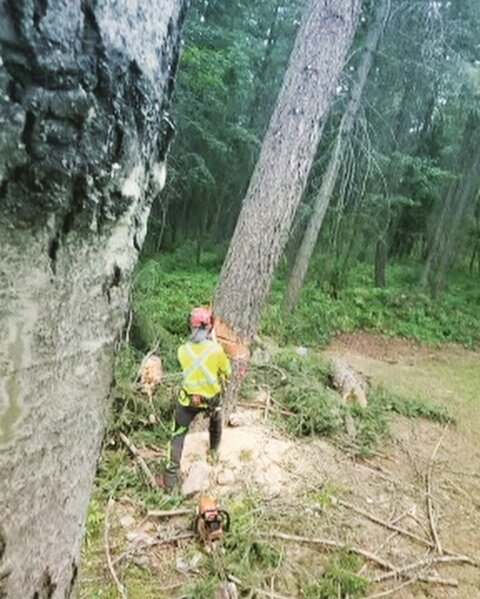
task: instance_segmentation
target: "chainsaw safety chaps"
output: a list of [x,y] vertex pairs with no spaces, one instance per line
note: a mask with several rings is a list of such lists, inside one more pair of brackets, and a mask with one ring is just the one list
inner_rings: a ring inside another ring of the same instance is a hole
[[222,413],[220,403],[220,397],[219,395],[209,400],[209,404],[208,408],[202,407],[187,406],[177,403],[175,413],[173,430],[168,450],[167,459],[167,465],[165,473],[165,484],[167,489],[170,490],[177,486],[181,460],[186,436],[190,425],[194,419],[199,413],[206,414],[209,416],[209,427],[210,449],[217,450],[221,441],[222,429]]

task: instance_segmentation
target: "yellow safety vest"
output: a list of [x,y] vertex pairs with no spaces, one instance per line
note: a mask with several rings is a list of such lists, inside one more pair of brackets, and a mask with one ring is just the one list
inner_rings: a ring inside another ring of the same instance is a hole
[[[178,358],[183,371],[183,376],[182,387],[187,395],[199,395],[209,399],[220,393],[222,378],[230,376],[231,371],[231,367],[228,359],[220,344],[212,340],[206,340],[199,343],[188,342],[182,345],[178,350]],[[181,393],[179,401],[184,405],[189,405],[189,397],[183,398]]]

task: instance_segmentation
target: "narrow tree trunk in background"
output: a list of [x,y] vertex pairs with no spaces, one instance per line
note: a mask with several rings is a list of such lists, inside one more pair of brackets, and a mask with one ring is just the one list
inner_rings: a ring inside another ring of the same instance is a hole
[[[310,0],[306,8],[272,118],[262,145],[260,156],[251,180],[215,293],[214,308],[217,319],[224,323],[223,332],[243,345],[248,343],[256,332],[261,311],[268,296],[274,271],[285,244],[294,214],[305,186],[319,140],[322,120],[327,114],[335,87],[353,36],[361,0]],[[234,403],[235,395],[227,392],[227,414]],[[233,360],[236,367],[246,358],[245,354]]]
[[[462,151],[459,157],[458,167],[461,174],[450,186],[438,216],[434,219],[427,258],[425,263],[420,282],[421,290],[429,288],[432,293],[437,296],[441,294],[444,288],[448,271],[454,257],[458,239],[468,215],[473,212],[478,191],[478,184],[480,176],[480,157],[478,156],[477,145],[480,141],[480,118],[473,110],[465,126]],[[468,172],[465,172],[465,165],[470,165]]]
[[469,175],[464,179],[460,188],[457,188],[457,193],[453,203],[453,212],[449,221],[448,233],[441,247],[440,255],[437,269],[434,276],[433,285],[434,296],[438,297],[443,293],[449,268],[453,260],[458,240],[468,216],[473,210],[475,197],[477,193],[480,174],[480,157],[477,157],[471,168]]
[[285,297],[285,307],[287,311],[293,311],[296,307],[305,278],[310,260],[315,248],[320,230],[337,181],[346,142],[353,129],[360,106],[363,92],[373,61],[375,51],[378,45],[391,0],[383,0],[377,9],[375,20],[369,30],[361,62],[359,66],[357,80],[353,87],[350,100],[341,121],[334,146],[320,189],[313,202],[313,212],[306,230],[301,244],[297,252],[293,266],[291,270]]
[[379,239],[376,244],[375,257],[375,287],[380,288],[385,287],[386,283],[386,272],[387,250],[387,245],[384,239]]

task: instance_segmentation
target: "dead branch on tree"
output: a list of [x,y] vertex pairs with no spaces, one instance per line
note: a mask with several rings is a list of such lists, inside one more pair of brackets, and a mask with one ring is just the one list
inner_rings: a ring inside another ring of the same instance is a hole
[[135,460],[145,475],[149,483],[152,488],[156,488],[157,486],[155,479],[152,473],[143,459],[135,446],[125,434],[120,432],[119,434],[120,438],[130,451],[134,457]]

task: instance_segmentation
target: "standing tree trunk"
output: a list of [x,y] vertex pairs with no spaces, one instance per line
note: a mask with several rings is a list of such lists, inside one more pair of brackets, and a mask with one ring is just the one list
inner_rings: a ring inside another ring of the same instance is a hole
[[[462,150],[458,162],[458,168],[461,174],[449,187],[439,214],[435,221],[428,252],[421,278],[420,285],[421,289],[429,288],[434,295],[439,295],[443,291],[449,266],[453,259],[458,239],[467,217],[474,209],[476,196],[478,192],[478,183],[480,175],[480,160],[477,150],[477,146],[480,140],[480,118],[476,112],[472,111],[467,120],[465,127]],[[469,171],[465,172],[465,165],[469,165]]]
[[[214,307],[217,321],[221,326],[221,335],[245,349],[256,330],[263,305],[268,295],[274,271],[285,244],[294,214],[304,189],[320,137],[322,121],[328,111],[335,86],[353,36],[361,0],[310,0],[306,8],[281,89],[242,208],[215,294]],[[238,386],[238,378],[234,377],[226,401],[226,413],[232,408]],[[234,362],[238,367],[248,354],[241,351]]]
[[382,238],[377,240],[375,251],[375,287],[380,288],[385,287],[386,283],[386,271],[387,249],[386,239]]
[[77,573],[85,518],[109,406],[114,350],[128,309],[128,283],[144,238],[151,202],[162,186],[167,141],[162,131],[162,106],[168,106],[178,55],[178,24],[185,8],[181,0],[153,0],[147,3],[50,0],[37,2],[0,0],[0,499],[0,597],[11,599],[62,599],[71,596]]
[[290,275],[285,297],[285,307],[287,311],[293,311],[296,307],[305,278],[310,260],[316,245],[321,227],[337,181],[343,157],[345,145],[348,137],[351,133],[360,107],[363,91],[373,62],[374,54],[378,45],[391,0],[382,0],[377,9],[375,20],[369,30],[362,58],[358,70],[358,76],[352,91],[349,103],[341,120],[333,150],[319,191],[313,202],[313,212],[304,235],[302,242],[297,252]]

